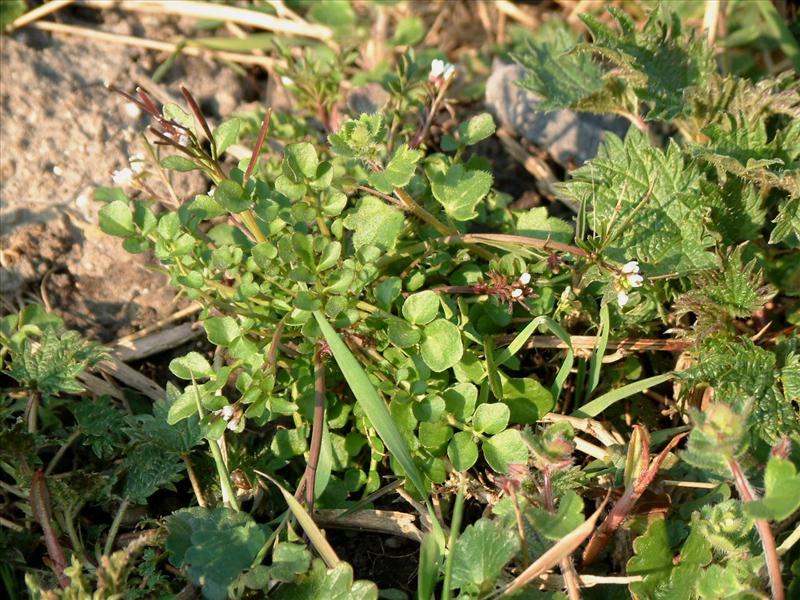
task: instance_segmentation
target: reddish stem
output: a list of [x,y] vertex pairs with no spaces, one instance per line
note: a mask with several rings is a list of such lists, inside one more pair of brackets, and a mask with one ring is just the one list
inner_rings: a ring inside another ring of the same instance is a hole
[[67,565],[63,550],[58,540],[52,525],[52,519],[50,511],[50,505],[44,472],[38,469],[34,474],[31,485],[30,496],[31,509],[35,518],[43,530],[45,542],[52,569],[58,580],[61,587],[65,589],[70,586],[70,579],[63,573]]
[[324,426],[326,397],[325,368],[321,358],[321,353],[319,349],[314,353],[315,383],[315,402],[312,426],[312,432],[308,463],[306,469],[306,484],[305,489],[306,501],[309,512],[312,512],[315,495],[315,479],[320,456],[322,437]]
[[258,137],[252,153],[251,158],[243,178],[242,185],[245,187],[249,179],[258,160],[269,126],[271,119],[271,108],[268,108]]
[[[785,595],[781,571],[781,566],[773,534],[767,520],[763,519],[755,519],[755,525],[760,537],[764,552],[773,600],[785,600]],[[729,462],[737,490],[743,502],[750,502],[755,500],[756,496],[737,460],[733,457]]]

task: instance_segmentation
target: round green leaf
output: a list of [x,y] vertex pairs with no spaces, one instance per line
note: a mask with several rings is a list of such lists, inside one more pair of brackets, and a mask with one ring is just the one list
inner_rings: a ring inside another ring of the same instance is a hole
[[424,361],[433,372],[442,372],[459,362],[463,353],[463,346],[460,331],[456,325],[444,319],[439,319],[427,325],[424,329],[425,338],[420,347],[421,354]]
[[404,348],[416,345],[419,341],[421,337],[420,332],[405,321],[398,319],[394,319],[388,324],[387,332],[390,342],[394,345],[400,348]]
[[225,316],[223,317],[212,317],[205,320],[204,325],[209,341],[215,345],[228,347],[240,334],[240,329],[238,323],[231,317]]
[[528,458],[528,449],[519,431],[514,429],[508,429],[494,436],[483,443],[483,453],[486,460],[491,467],[496,471],[502,473],[508,472],[508,464],[527,464]]
[[504,430],[508,424],[510,415],[510,410],[505,404],[499,403],[481,404],[475,412],[473,419],[473,426],[477,432],[490,434],[496,434]]
[[282,167],[283,173],[295,183],[301,183],[305,180],[314,179],[319,162],[316,150],[313,145],[307,142],[301,142],[288,145],[285,150],[285,156]]
[[169,365],[169,369],[173,374],[182,379],[187,380],[213,376],[213,370],[207,359],[197,352],[191,352],[186,355],[172,360]]
[[462,431],[455,434],[448,445],[447,454],[455,469],[462,472],[472,467],[478,459],[478,448],[470,432]]
[[101,230],[110,235],[121,237],[126,237],[135,233],[133,221],[133,214],[126,201],[116,200],[102,207],[99,212],[99,223]]
[[445,402],[440,396],[432,395],[413,405],[413,412],[415,416],[419,421],[432,422],[438,421],[445,409]]
[[448,413],[463,422],[467,422],[472,418],[477,401],[478,393],[477,387],[471,383],[463,382],[446,389],[443,395]]
[[426,290],[421,292],[410,295],[405,301],[402,308],[403,315],[409,322],[420,325],[424,325],[434,320],[438,314],[440,302],[438,294],[430,290]]
[[502,377],[502,387],[503,401],[510,410],[510,421],[516,424],[532,424],[536,422],[553,409],[554,403],[551,392],[534,379],[530,378],[508,378]]
[[233,213],[238,213],[243,211],[250,207],[251,203],[250,199],[243,187],[237,182],[230,180],[224,180],[218,184],[214,197],[217,201],[229,211]]

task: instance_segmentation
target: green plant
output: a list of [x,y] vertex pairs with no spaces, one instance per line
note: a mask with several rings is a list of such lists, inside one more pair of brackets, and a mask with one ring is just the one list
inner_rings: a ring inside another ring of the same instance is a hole
[[[658,7],[640,28],[623,10],[609,9],[616,26],[599,16],[583,15],[591,43],[554,21],[517,54],[528,75],[519,84],[541,95],[544,107],[623,114],[634,126],[623,139],[609,135],[599,154],[557,185],[559,197],[581,208],[573,225],[539,208],[519,210],[494,185],[491,162],[480,154],[496,125],[486,112],[469,116],[437,138],[432,123],[457,81],[456,70],[423,52],[403,51],[383,73],[357,73],[354,54],[284,50],[281,72],[308,121],[267,111],[230,118],[212,129],[187,89],[185,106],[157,106],[145,91],[125,96],[153,118],[145,158],[117,177],[125,186],[98,190],[101,228],[133,252],[151,252],[178,292],[201,303],[208,348],[172,360],[166,400],[127,414],[109,398],[80,401],[73,427],[95,453],[91,469],[71,476],[100,475],[94,500],[114,505],[113,520],[87,531],[88,539],[104,550],[96,572],[74,523],[82,505],[74,486],[38,475],[40,440],[13,423],[19,408],[7,402],[5,439],[21,441],[0,455],[17,488],[57,489],[56,516],[40,510],[35,517],[47,537],[54,518],[71,540],[71,562],[54,565],[64,591],[137,585],[147,593],[175,593],[175,583],[159,579],[166,561],[207,597],[376,598],[377,586],[357,578],[317,524],[324,510],[360,512],[381,505],[396,488],[418,514],[421,546],[416,591],[419,598],[540,597],[574,597],[590,578],[621,574],[638,598],[784,597],[796,584],[797,542],[800,364],[797,334],[800,263],[800,137],[796,75],[786,74],[755,81],[719,71],[710,47],[665,7]],[[76,342],[52,374],[37,370],[15,336],[31,318],[7,316],[8,372],[30,392],[80,392],[73,379],[97,358]],[[149,555],[113,549],[126,512],[189,477],[194,493],[161,521]],[[343,117],[338,108],[346,78],[379,80],[388,96],[384,111]],[[201,171],[212,183],[209,192],[184,201],[170,183],[169,171]],[[635,351],[670,332],[685,355],[680,369],[661,354]],[[252,156],[233,165],[224,154],[236,142],[253,145]],[[354,13],[326,6],[325,18],[353,24]],[[543,573],[557,567],[562,575],[550,589],[536,589]],[[55,419],[46,433],[63,437],[69,429]],[[28,587],[45,595],[36,576],[28,575]],[[410,22],[396,36],[418,38]],[[608,552],[614,539],[624,551]],[[265,140],[282,142],[278,153]]]

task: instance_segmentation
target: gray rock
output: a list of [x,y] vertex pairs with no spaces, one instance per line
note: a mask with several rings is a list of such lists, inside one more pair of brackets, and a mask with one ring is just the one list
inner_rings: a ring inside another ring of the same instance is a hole
[[629,126],[628,121],[619,117],[575,112],[570,110],[540,111],[537,107],[540,101],[538,96],[517,86],[515,82],[524,77],[524,69],[518,65],[496,61],[486,85],[486,105],[502,126],[549,152],[556,161],[567,169],[580,165],[595,156],[606,132],[610,131],[619,136],[624,136]]

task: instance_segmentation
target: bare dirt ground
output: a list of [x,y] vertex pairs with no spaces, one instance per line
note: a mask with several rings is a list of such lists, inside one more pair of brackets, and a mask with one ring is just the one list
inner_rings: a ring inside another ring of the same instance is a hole
[[[167,316],[179,307],[164,277],[145,266],[153,263],[147,255],[130,255],[122,249],[120,241],[102,234],[97,227],[97,211],[101,205],[92,199],[95,187],[112,185],[112,171],[127,166],[128,157],[143,150],[138,135],[146,129],[145,119],[106,87],[110,84],[132,91],[138,84],[149,88],[162,102],[180,98],[179,85],[189,86],[211,118],[229,114],[247,100],[258,95],[259,81],[242,78],[225,66],[194,58],[179,60],[163,82],[156,84],[148,77],[158,65],[153,54],[138,49],[58,37],[26,29],[2,38],[0,52],[0,237],[0,290],[6,310],[17,310],[25,302],[36,301],[52,308],[69,325],[104,343]],[[98,14],[90,11],[86,18],[104,19],[103,28],[120,34],[138,34],[157,26],[163,29],[164,21],[122,19],[112,12]],[[177,187],[189,196],[204,189],[208,184],[197,176],[187,178]],[[176,22],[169,24],[176,30],[189,25]],[[85,16],[77,10],[69,16]]]

